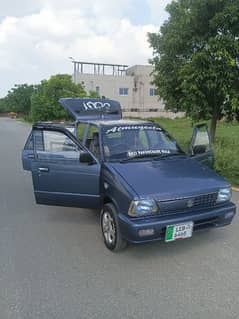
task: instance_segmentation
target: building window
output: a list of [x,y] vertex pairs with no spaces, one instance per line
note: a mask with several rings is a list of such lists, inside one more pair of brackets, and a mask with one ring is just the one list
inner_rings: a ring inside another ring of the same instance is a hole
[[155,88],[150,88],[149,91],[149,95],[152,96],[156,96],[157,94],[157,92]]
[[119,88],[119,95],[124,96],[128,95],[128,90],[130,89],[126,88]]
[[100,87],[98,86],[96,86],[95,90],[98,95],[100,94]]

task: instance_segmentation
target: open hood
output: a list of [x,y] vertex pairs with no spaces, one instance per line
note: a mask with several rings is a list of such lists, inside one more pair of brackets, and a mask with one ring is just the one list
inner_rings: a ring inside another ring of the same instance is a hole
[[99,119],[110,120],[121,119],[122,117],[121,106],[119,102],[112,100],[107,99],[87,98],[61,98],[59,101],[68,112],[73,116],[76,121],[81,120],[95,120]]

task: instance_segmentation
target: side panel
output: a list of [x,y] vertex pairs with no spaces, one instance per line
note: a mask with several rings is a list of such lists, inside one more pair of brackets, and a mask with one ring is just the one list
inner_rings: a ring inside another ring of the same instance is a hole
[[103,186],[102,191],[103,189],[102,197],[104,197],[104,199],[109,199],[115,206],[119,214],[127,214],[130,204],[133,198],[138,195],[134,192],[134,191],[123,179],[111,166],[111,165],[107,163],[102,165],[102,174]]
[[89,165],[80,163],[68,163],[70,164],[56,162],[36,160],[36,161],[32,163],[32,174],[33,184],[36,201],[39,204],[55,205],[90,208],[96,208],[100,206],[99,185],[99,180],[100,164]]

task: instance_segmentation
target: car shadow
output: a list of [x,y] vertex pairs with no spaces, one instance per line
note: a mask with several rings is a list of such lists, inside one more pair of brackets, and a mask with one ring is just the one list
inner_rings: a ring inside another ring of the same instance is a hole
[[80,227],[83,227],[87,225],[94,225],[98,226],[99,222],[100,211],[98,210],[87,209],[59,207],[53,206],[49,208],[48,209],[47,213],[49,222],[56,222],[75,224],[75,223],[80,225]]
[[227,233],[223,228],[219,229],[211,229],[195,232],[191,238],[176,241],[168,243],[161,241],[148,243],[137,245],[130,245],[128,253],[129,253],[136,259],[143,259],[152,256],[159,255],[157,256],[168,257],[187,253],[194,252],[195,254],[195,250],[199,250],[204,247],[220,241],[224,242],[228,238]]
[[[205,246],[215,243],[219,241],[224,242],[228,237],[226,229],[222,228],[211,229],[195,232],[190,239],[180,240],[174,242],[168,243],[161,241],[151,242],[143,244],[130,244],[127,249],[120,252],[119,254],[126,255],[132,259],[142,260],[151,256],[166,257],[187,253],[194,252]],[[57,207],[48,207],[47,214],[47,220],[53,223],[76,224],[79,228],[79,232],[83,232],[86,228],[90,226],[92,231],[98,239],[102,239],[102,254],[105,249],[101,235],[99,224],[99,210]],[[113,254],[112,256],[117,256]]]

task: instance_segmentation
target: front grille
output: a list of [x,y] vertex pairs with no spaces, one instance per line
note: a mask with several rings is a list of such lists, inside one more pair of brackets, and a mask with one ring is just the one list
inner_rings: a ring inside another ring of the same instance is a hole
[[216,193],[212,193],[210,194],[209,194],[197,196],[193,199],[193,207],[211,207],[215,205],[216,203],[217,198],[218,194]]
[[182,213],[195,210],[202,209],[212,208],[212,207],[216,206],[217,196],[218,195],[215,191],[215,193],[204,194],[193,197],[184,198],[176,199],[175,200],[158,202],[161,214],[167,215],[168,214],[172,214],[180,212]]

